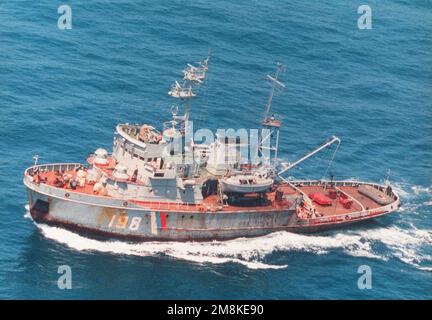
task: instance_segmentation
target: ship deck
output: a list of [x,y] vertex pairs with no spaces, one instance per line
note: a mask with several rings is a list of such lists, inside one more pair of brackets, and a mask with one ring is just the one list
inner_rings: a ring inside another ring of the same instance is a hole
[[[322,205],[314,200],[313,204],[317,216],[324,216],[345,215],[349,213],[358,212],[378,208],[382,206],[372,198],[360,193],[358,188],[360,184],[337,185],[334,189],[325,184],[317,183],[313,184],[309,183],[301,184],[303,183],[291,184],[283,183],[276,189],[284,194],[281,200],[277,200],[277,191],[273,190],[266,194],[265,200],[259,200],[259,198],[249,194],[248,200],[244,199],[238,203],[229,202],[221,207],[218,195],[211,195],[205,198],[202,204],[188,204],[168,202],[143,201],[131,199],[128,201],[147,209],[165,211],[188,211],[192,212],[203,211],[248,212],[277,211],[284,211],[295,208],[295,202],[299,200],[303,195],[318,194],[324,197],[327,203]],[[60,187],[56,184],[56,179],[60,175],[54,171],[39,172],[36,183],[42,183],[54,188],[67,190],[67,192],[73,192],[80,193],[97,197],[110,197],[97,195],[93,190],[94,185],[87,183],[83,186],[78,186],[73,190],[67,185]],[[337,190],[338,195],[344,194],[344,198],[349,199],[350,205],[344,206],[339,196],[333,199],[330,196],[331,190]],[[69,173],[75,180],[76,176],[76,170],[70,170],[62,173]],[[376,189],[377,192],[384,195],[383,191]]]

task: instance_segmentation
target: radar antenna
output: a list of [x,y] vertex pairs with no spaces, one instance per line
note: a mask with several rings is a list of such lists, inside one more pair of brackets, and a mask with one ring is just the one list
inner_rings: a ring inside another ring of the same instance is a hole
[[175,81],[168,93],[172,97],[178,99],[183,108],[183,115],[179,115],[179,109],[178,105],[171,108],[172,118],[173,116],[173,123],[179,124],[181,133],[183,136],[187,129],[186,126],[189,119],[190,108],[191,100],[196,97],[198,89],[205,79],[211,55],[211,50],[209,50],[207,58],[197,63],[197,65],[187,64],[185,69],[183,71],[183,82]]

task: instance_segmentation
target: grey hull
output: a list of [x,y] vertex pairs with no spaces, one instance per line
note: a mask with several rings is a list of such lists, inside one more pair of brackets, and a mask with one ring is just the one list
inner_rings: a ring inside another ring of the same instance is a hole
[[318,224],[300,220],[296,215],[294,209],[269,212],[246,211],[226,212],[161,211],[138,208],[110,207],[86,203],[80,201],[49,196],[27,187],[31,217],[37,222],[60,227],[86,235],[125,240],[130,241],[200,241],[225,240],[242,237],[254,237],[261,236],[278,231],[285,231],[307,233],[342,227],[346,225],[363,221],[387,214],[388,211],[377,212],[372,216],[366,216],[348,220],[332,221]]
[[243,237],[254,237],[264,235],[272,232],[291,229],[292,221],[297,219],[293,210],[270,212],[198,212],[176,211],[156,211],[134,208],[120,208],[106,207],[76,202],[47,196],[32,190],[28,189],[29,206],[32,217],[36,222],[57,226],[82,233],[129,240],[134,241],[185,241],[222,240]]

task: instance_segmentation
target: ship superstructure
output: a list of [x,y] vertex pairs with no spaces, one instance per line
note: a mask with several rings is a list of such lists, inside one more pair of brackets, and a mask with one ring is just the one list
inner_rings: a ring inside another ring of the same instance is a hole
[[279,63],[275,75],[267,77],[271,84],[271,90],[261,123],[256,150],[256,158],[245,161],[240,150],[244,147],[251,147],[238,138],[217,135],[212,143],[198,144],[188,135],[191,102],[205,82],[211,54],[197,65],[188,64],[183,72],[183,81],[176,81],[167,94],[177,101],[171,108],[171,119],[163,123],[160,129],[148,124],[120,124],[116,127],[112,152],[100,148],[88,157],[86,164],[73,163],[41,164],[36,163],[25,171],[24,182],[27,188],[31,215],[35,221],[58,226],[88,234],[132,240],[201,240],[224,239],[247,236],[257,236],[280,230],[306,232],[339,226],[381,216],[396,210],[399,205],[399,198],[389,185],[351,181],[320,180],[294,181],[285,177],[288,171],[327,147],[340,144],[340,138],[332,137],[314,150],[292,163],[283,162],[278,157],[280,128],[282,123],[272,111],[272,102],[275,91],[285,86],[278,78],[285,68]]

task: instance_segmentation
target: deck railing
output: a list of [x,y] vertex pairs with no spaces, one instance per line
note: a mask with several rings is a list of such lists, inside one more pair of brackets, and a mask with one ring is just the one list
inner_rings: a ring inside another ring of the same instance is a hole
[[[129,203],[125,206],[135,203],[142,208],[148,204],[148,208],[154,210],[170,210],[175,209],[184,211],[195,210],[197,205],[201,206],[200,204],[188,203],[157,201],[151,202],[131,201],[127,199],[110,199],[114,206],[120,204]],[[327,222],[336,219],[344,219],[347,215],[354,219],[364,216],[378,213],[389,210],[395,210],[399,203],[399,198],[392,190],[391,196],[395,201],[385,206],[373,209],[357,211],[343,215],[335,215],[305,219],[305,221],[315,221],[319,223]],[[330,185],[331,183],[338,187],[345,186],[357,186],[361,184],[369,185],[381,191],[385,191],[386,187],[378,184],[356,181],[339,181],[305,180],[289,181],[296,190],[304,194],[297,186],[299,185],[303,186]],[[32,182],[32,176],[37,169],[40,172],[68,171],[73,170],[85,165],[81,163],[55,163],[53,164],[41,164],[32,166],[26,169],[25,174],[25,178],[28,182]],[[82,194],[83,193],[77,193],[71,190],[65,190],[43,184],[42,190],[48,194],[63,197],[67,192],[71,200],[75,198],[74,194],[80,195],[74,200],[93,200],[90,202],[98,203],[104,199],[107,200],[107,197]],[[208,208],[204,205],[205,210],[212,210]],[[101,200],[96,200],[96,198]]]
[[[348,186],[369,185],[382,192],[384,192],[386,187],[382,185],[374,183],[359,181],[352,180],[342,181],[338,181],[316,180],[292,180],[294,181],[289,181],[289,183],[295,185],[301,184],[303,186],[326,186],[326,185],[330,187],[332,183],[333,184],[338,187]],[[399,198],[392,190],[391,195],[391,196],[395,201],[399,199]]]
[[[317,224],[340,221],[340,222],[353,219],[353,220],[368,216],[396,210],[399,204],[399,198],[392,190],[390,195],[394,201],[387,205],[376,208],[366,210],[362,207],[360,211],[357,211],[345,214],[337,214],[320,217],[302,219],[305,223],[310,224]],[[287,181],[288,184],[295,186],[296,191],[300,189],[296,186],[323,186],[328,185],[330,188],[331,184],[337,187],[367,185],[371,186],[380,191],[384,192],[386,187],[375,183],[364,182],[351,180],[345,181],[337,181],[315,180],[298,180],[296,181]]]
[[35,165],[26,169],[25,174],[28,175],[33,175],[34,171],[45,172],[49,172],[60,171],[58,172],[74,170],[85,165],[84,165],[80,163],[56,163],[52,164],[45,164]]
[[395,202],[382,207],[371,209],[360,211],[344,214],[335,215],[320,217],[311,218],[303,219],[306,223],[310,225],[326,223],[341,222],[345,222],[347,221],[359,219],[363,217],[383,214],[388,212],[395,211],[398,207],[399,201],[395,199]]
[[33,180],[33,176],[36,171],[43,173],[45,172],[66,171],[74,170],[84,165],[80,163],[55,163],[53,164],[42,164],[33,166],[26,169],[25,174],[25,183],[34,188],[36,187],[38,191],[48,196],[63,198],[80,203],[87,204],[102,205],[106,207],[118,207],[134,209],[165,210],[172,210],[193,211],[195,204],[190,203],[170,202],[158,201],[148,202],[134,201],[128,198],[114,198],[107,196],[103,196],[83,193],[75,190],[60,188],[44,183],[40,183],[36,184]]

